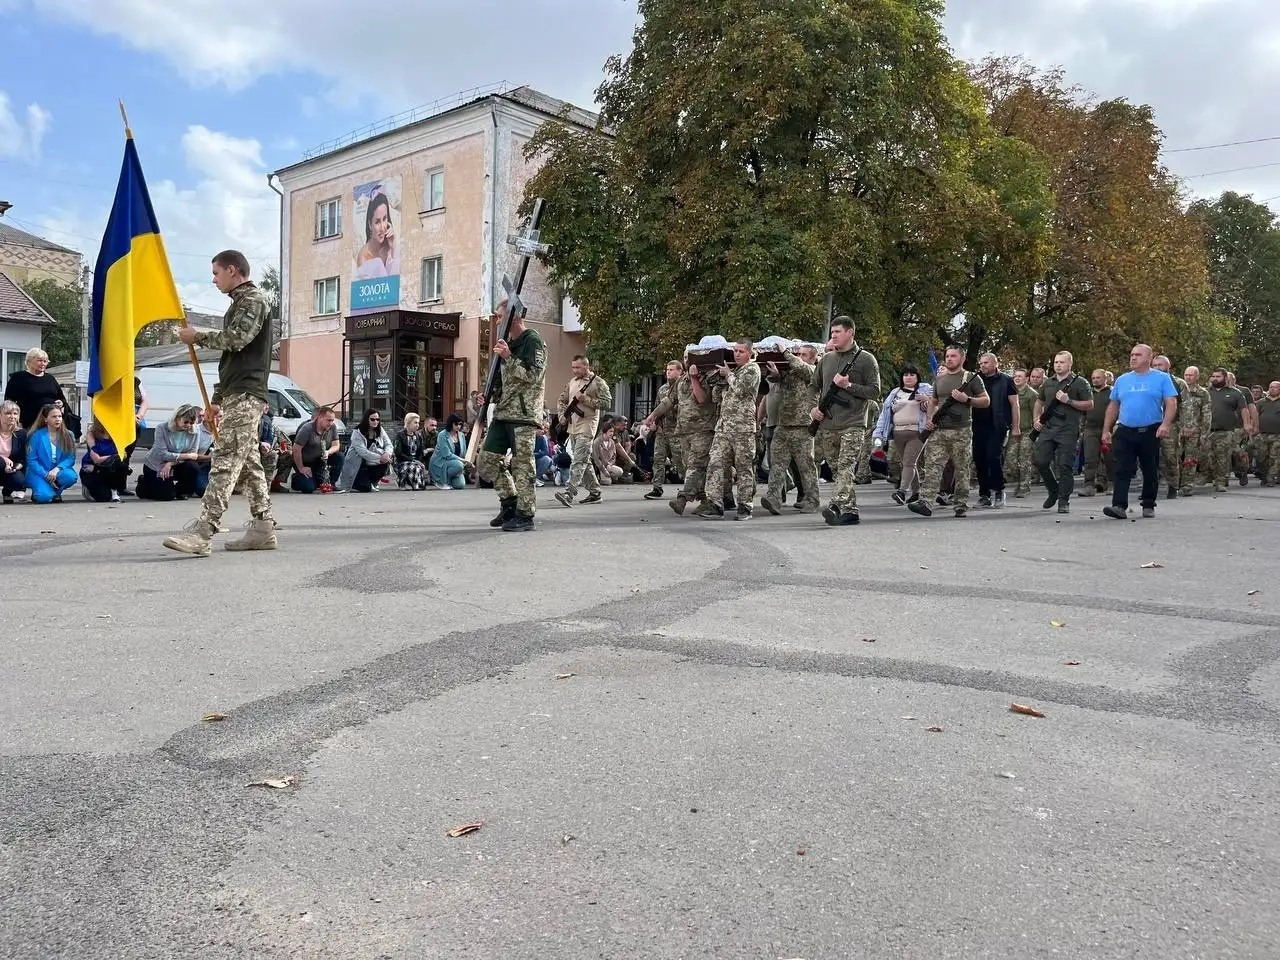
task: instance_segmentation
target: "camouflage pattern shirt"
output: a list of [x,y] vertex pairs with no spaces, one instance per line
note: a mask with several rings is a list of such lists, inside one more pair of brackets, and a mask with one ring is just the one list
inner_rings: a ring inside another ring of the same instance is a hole
[[674,405],[675,405],[673,384],[669,382],[664,382],[658,391],[654,410],[668,402],[668,398],[672,398],[670,405],[671,413],[665,413],[656,418],[656,428],[665,433],[669,432],[674,429],[675,425]]
[[1188,386],[1186,395],[1185,408],[1180,405],[1179,412],[1179,424],[1182,429],[1190,429],[1200,434],[1207,433],[1210,427],[1211,417],[1211,407],[1209,391],[1200,384],[1193,388]]
[[698,433],[708,433],[713,431],[718,417],[718,407],[711,395],[711,391],[704,387],[708,397],[706,403],[698,403],[693,395],[690,376],[686,373],[677,383],[674,393],[677,433],[684,435]]
[[212,393],[211,402],[219,403],[226,397],[244,394],[266,401],[268,397],[268,382],[271,364],[271,340],[270,305],[264,294],[249,280],[229,292],[232,302],[225,314],[221,330],[196,332],[195,346],[224,351],[219,363],[219,381]]
[[1188,401],[1188,395],[1189,388],[1187,382],[1181,377],[1170,374],[1172,379],[1178,392],[1177,397],[1178,402],[1173,423],[1176,425],[1181,423],[1184,410]]
[[524,332],[509,343],[511,354],[501,365],[501,384],[499,395],[494,402],[493,420],[513,423],[534,424],[541,422],[543,415],[546,366],[546,345],[533,329],[526,328]]
[[812,422],[812,411],[818,400],[818,390],[813,386],[814,365],[806,363],[797,356],[787,352],[785,367],[780,368],[781,377],[778,383],[781,395],[777,421],[777,426],[788,427],[806,427]]
[[757,423],[757,406],[761,377],[759,364],[750,362],[739,368],[731,368],[725,384],[714,388],[714,397],[720,405],[720,414],[715,429],[718,434],[735,435],[755,435]]

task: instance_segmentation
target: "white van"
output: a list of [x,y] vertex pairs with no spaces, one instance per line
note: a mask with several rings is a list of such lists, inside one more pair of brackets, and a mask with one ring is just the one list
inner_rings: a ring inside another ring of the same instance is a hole
[[[137,373],[146,393],[148,403],[147,424],[152,427],[171,418],[178,407],[183,404],[201,405],[201,397],[193,368],[189,364],[161,367],[138,368]],[[285,375],[272,372],[268,379],[269,400],[275,426],[291,439],[301,424],[310,418],[313,411],[320,406],[306,391]],[[206,386],[211,396],[219,378],[217,363],[200,364]],[[345,425],[339,420],[336,424],[340,437],[346,433]]]

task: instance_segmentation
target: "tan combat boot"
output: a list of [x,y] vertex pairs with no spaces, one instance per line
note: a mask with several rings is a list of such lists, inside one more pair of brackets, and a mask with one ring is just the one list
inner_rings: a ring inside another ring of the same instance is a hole
[[210,555],[212,537],[217,532],[216,527],[202,520],[196,520],[186,526],[184,535],[167,537],[162,543],[166,548],[191,555],[206,557]]
[[247,521],[245,535],[239,539],[228,541],[225,545],[226,550],[236,552],[258,550],[273,550],[278,548],[278,542],[275,532],[275,525],[273,520],[269,518],[260,518]]

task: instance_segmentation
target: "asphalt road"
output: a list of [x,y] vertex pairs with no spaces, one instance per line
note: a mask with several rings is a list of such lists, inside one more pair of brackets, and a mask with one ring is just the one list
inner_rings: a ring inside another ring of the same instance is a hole
[[[961,521],[907,515],[880,484],[862,488],[864,524],[833,530],[811,515],[714,522],[677,517],[638,488],[613,488],[601,506],[561,509],[544,488],[536,533],[504,536],[487,528],[495,500],[484,491],[279,498],[280,551],[190,559],[162,550],[160,540],[195,514],[191,503],[0,507],[5,634],[0,686],[0,957],[11,958],[677,958],[1044,958],[1186,960],[1280,957],[1280,593],[1274,563],[1280,492],[1253,488],[1160,505],[1156,521],[1106,520],[1100,497],[1062,518],[1029,499]],[[279,790],[246,783],[286,775],[299,781]],[[446,830],[476,820],[483,828],[455,839]],[[1012,702],[1038,707],[1044,719],[1011,713]]]

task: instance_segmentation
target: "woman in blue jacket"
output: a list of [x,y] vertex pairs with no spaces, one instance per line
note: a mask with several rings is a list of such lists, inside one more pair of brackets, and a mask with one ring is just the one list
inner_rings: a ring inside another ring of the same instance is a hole
[[32,491],[32,498],[35,503],[61,502],[63,492],[76,484],[78,477],[75,469],[76,455],[76,441],[64,425],[62,408],[54,403],[44,407],[34,424],[27,443],[27,481]]
[[446,421],[445,431],[438,435],[435,449],[429,464],[430,478],[437,488],[446,489],[465,489],[464,461],[460,455],[464,449],[465,439],[461,431],[463,420],[458,414],[451,414]]

